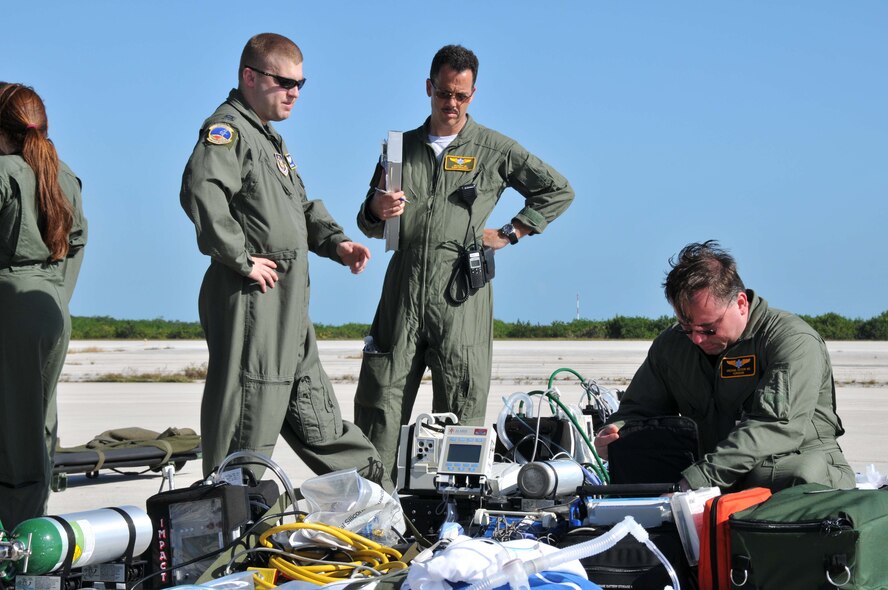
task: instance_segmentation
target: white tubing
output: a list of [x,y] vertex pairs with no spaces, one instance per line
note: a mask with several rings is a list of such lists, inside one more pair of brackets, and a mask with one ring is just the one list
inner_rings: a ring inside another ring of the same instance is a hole
[[517,587],[524,585],[524,581],[530,576],[550,569],[560,564],[598,554],[611,548],[624,537],[630,533],[638,540],[650,548],[664,565],[669,573],[673,583],[673,590],[680,590],[679,582],[672,566],[650,540],[647,531],[630,516],[626,516],[622,521],[618,523],[609,531],[600,537],[560,549],[556,552],[542,556],[524,563],[524,576],[516,575],[515,572],[498,571],[485,580],[469,586],[464,590],[489,590],[508,583],[515,583]]
[[266,466],[272,469],[284,486],[285,490],[289,497],[294,510],[298,510],[298,500],[296,496],[295,491],[290,480],[280,466],[270,458],[253,451],[247,450],[233,452],[225,458],[219,466],[213,479],[213,483],[218,483],[221,479],[221,475],[225,468],[233,461],[240,458],[246,458],[255,460],[258,463]]
[[516,392],[507,398],[503,398],[504,406],[499,415],[497,421],[497,434],[499,439],[507,450],[511,450],[514,446],[505,431],[505,424],[506,418],[510,415],[515,415],[516,413],[513,409],[517,402],[524,402],[527,411],[525,413],[528,418],[534,418],[533,406],[529,394],[522,392]]
[[672,590],[680,590],[680,584],[678,580],[676,572],[671,564],[665,556],[654,543],[653,541],[648,538],[643,542],[657,557],[666,569],[672,581]]

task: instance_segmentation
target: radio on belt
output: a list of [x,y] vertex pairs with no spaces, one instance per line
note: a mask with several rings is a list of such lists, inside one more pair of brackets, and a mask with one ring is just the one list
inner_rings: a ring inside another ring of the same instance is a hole
[[445,428],[436,479],[439,492],[454,494],[475,494],[484,492],[490,475],[494,457],[495,434],[492,428],[477,426],[457,426],[449,425]]

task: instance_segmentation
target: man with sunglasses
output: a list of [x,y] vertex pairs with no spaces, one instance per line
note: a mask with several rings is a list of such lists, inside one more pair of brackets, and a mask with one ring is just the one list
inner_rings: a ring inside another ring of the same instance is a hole
[[[431,102],[431,114],[422,126],[403,135],[402,191],[386,193],[382,167],[378,165],[357,218],[359,228],[369,237],[382,238],[386,220],[400,216],[399,250],[391,258],[370,336],[373,344],[365,348],[355,403],[355,421],[373,441],[387,468],[394,472],[400,426],[409,422],[418,387],[427,367],[432,370],[433,412],[453,412],[462,424],[478,424],[484,421],[490,380],[492,340],[492,286],[478,276],[469,283],[466,268],[474,260],[479,266],[482,246],[494,250],[519,243],[519,239],[541,232],[568,207],[575,195],[566,178],[511,139],[478,124],[466,111],[476,96],[478,61],[473,51],[450,44],[436,52],[424,88]],[[500,229],[484,228],[503,191],[510,186],[523,197],[523,206]]]
[[239,67],[239,86],[203,125],[183,177],[181,204],[196,227],[199,249],[212,258],[199,294],[200,319],[208,342],[209,362],[201,412],[201,427],[204,475],[208,475],[232,452],[249,449],[271,457],[279,433],[316,474],[356,467],[363,476],[379,481],[381,474],[378,456],[371,443],[356,426],[342,420],[331,382],[320,364],[313,327],[308,315],[309,290],[308,255],[310,251],[349,267],[355,275],[363,270],[371,254],[365,246],[350,241],[320,201],[307,200],[303,183],[287,146],[270,122],[288,119],[304,84],[302,52],[291,40],[268,32],[251,38],[243,50]]
[[664,283],[666,298],[675,310],[677,322],[654,340],[643,365],[638,369],[621,400],[619,408],[596,436],[595,446],[601,456],[607,458],[607,446],[619,438],[619,428],[629,420],[681,414],[695,420],[704,457],[683,471],[679,487],[686,490],[716,486],[728,491],[760,486],[776,490],[803,483],[819,483],[839,488],[854,488],[856,479],[836,440],[844,431],[836,411],[835,388],[829,354],[822,338],[806,323],[795,315],[769,307],[765,300],[742,284],[734,259],[713,240],[688,245],[670,262],[671,268]]

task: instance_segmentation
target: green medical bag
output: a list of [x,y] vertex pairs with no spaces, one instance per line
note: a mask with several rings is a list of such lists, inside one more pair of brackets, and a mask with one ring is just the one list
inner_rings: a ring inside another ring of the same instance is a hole
[[888,559],[885,554],[888,543],[888,491],[855,489],[839,490],[818,484],[805,484],[779,491],[757,506],[730,516],[731,552],[731,587],[747,590],[815,590],[840,588],[844,590],[888,590]]

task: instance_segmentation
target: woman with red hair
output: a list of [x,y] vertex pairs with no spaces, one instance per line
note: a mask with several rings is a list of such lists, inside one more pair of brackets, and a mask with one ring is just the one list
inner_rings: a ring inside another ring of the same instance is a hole
[[87,233],[81,203],[81,182],[60,159],[47,134],[48,124],[43,102],[33,89],[22,85],[0,82],[0,523],[8,531],[24,520],[42,515],[45,511],[50,487],[57,430],[56,387],[63,365],[70,336],[69,302],[78,276]]

